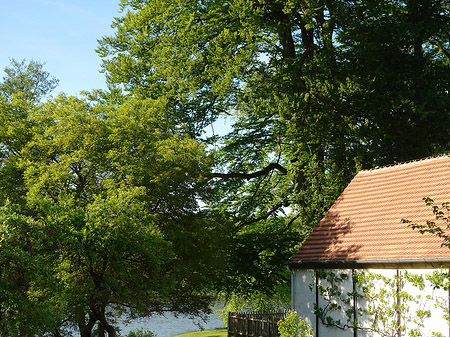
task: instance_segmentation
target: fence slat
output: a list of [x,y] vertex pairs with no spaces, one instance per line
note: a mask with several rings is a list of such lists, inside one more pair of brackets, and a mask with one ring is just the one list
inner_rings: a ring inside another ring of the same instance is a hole
[[282,319],[286,318],[288,311],[283,311],[281,312],[229,312],[228,317],[228,337],[278,337],[278,331],[277,322]]

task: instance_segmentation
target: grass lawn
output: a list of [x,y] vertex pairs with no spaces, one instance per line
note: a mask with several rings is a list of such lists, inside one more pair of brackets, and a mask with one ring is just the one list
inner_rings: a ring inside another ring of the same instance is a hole
[[215,329],[213,330],[206,330],[194,332],[187,333],[175,336],[173,337],[226,337],[227,335],[227,329]]

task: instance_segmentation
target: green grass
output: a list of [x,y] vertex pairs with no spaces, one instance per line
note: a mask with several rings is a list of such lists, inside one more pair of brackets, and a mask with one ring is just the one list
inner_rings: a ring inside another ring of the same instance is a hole
[[192,332],[178,335],[172,337],[226,337],[227,335],[227,329],[216,329],[212,330],[208,330]]

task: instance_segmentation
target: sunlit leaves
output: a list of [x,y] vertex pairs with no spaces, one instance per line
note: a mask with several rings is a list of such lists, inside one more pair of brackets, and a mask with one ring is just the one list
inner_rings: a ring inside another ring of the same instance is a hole
[[[434,132],[450,126],[448,94],[449,81],[448,2],[387,1],[319,1],[210,0],[206,1],[121,1],[125,14],[115,21],[116,34],[100,41],[99,51],[109,83],[122,86],[132,94],[138,94],[165,103],[159,117],[175,126],[178,132],[200,139],[206,125],[232,115],[233,126],[224,137],[207,139],[206,144],[215,158],[214,167],[222,179],[210,180],[216,192],[208,206],[228,212],[235,225],[229,239],[238,247],[250,228],[259,227],[259,233],[268,246],[276,236],[281,244],[271,254],[287,257],[303,239],[304,233],[313,227],[358,170],[428,156],[448,150],[450,139],[447,134]],[[230,253],[230,274],[251,262],[264,260],[261,243],[241,259]],[[249,273],[243,279],[251,290],[255,276]],[[271,163],[285,168],[264,171]],[[270,232],[266,230],[271,223],[277,223]],[[289,224],[289,231],[283,231],[285,221]],[[253,246],[252,238],[248,238],[248,247]],[[261,269],[275,269],[267,264]]]
[[[24,200],[22,207],[17,206],[17,216],[27,220],[13,229],[28,233],[16,236],[10,227],[7,232],[18,239],[29,233],[26,221],[37,224],[37,241],[33,241],[33,255],[29,256],[26,244],[6,240],[18,256],[12,256],[10,261],[17,261],[29,279],[21,289],[11,277],[10,289],[32,304],[39,299],[42,312],[48,312],[54,319],[49,323],[55,329],[77,326],[82,336],[88,336],[95,322],[100,320],[104,330],[113,331],[116,314],[141,315],[168,310],[191,314],[200,314],[209,310],[211,284],[218,274],[211,273],[212,267],[220,259],[219,234],[224,226],[213,213],[200,210],[199,201],[209,196],[205,179],[211,163],[201,144],[187,135],[176,135],[176,127],[161,114],[166,104],[164,100],[131,99],[119,107],[81,98],[60,96],[27,110],[28,135],[17,153],[10,154],[11,164],[21,181],[21,189],[1,197],[4,203],[8,197]],[[34,256],[42,266],[42,277],[35,273]],[[13,292],[2,301],[6,306]],[[27,309],[19,306],[9,312]],[[113,307],[115,313],[105,317]],[[4,178],[11,178],[4,169]],[[5,327],[11,328],[11,324],[5,322]],[[214,270],[220,271],[220,264]]]

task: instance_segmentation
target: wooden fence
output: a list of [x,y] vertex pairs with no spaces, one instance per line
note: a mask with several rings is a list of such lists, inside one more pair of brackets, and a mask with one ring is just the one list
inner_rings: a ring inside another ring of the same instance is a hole
[[282,312],[229,312],[228,319],[228,337],[236,336],[253,337],[278,337],[278,331],[277,322],[287,316],[287,310]]

